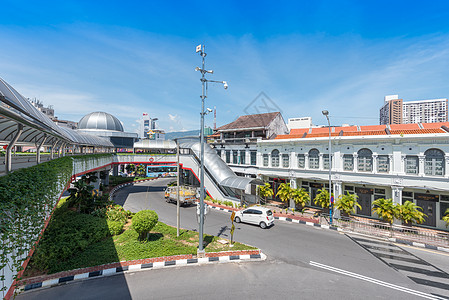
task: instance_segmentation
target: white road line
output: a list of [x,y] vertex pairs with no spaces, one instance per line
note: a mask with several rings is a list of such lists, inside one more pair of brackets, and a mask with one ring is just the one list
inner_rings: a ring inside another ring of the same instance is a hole
[[410,289],[389,283],[365,276],[340,269],[322,264],[316,262],[310,261],[310,265],[320,268],[335,272],[341,274],[346,275],[351,277],[369,282],[383,286],[410,294],[415,295],[428,299],[441,300],[445,300],[443,298],[422,292]]

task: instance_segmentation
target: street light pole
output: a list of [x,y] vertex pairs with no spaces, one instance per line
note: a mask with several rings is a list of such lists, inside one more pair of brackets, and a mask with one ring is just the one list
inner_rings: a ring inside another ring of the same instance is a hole
[[195,70],[201,72],[202,76],[200,80],[202,83],[201,108],[201,117],[200,140],[201,149],[200,162],[201,167],[200,174],[200,210],[199,233],[199,242],[198,253],[204,253],[203,237],[204,217],[204,196],[205,191],[204,184],[204,122],[204,116],[213,110],[205,111],[204,105],[205,103],[205,99],[207,96],[207,83],[210,82],[222,83],[226,90],[228,86],[226,81],[219,81],[207,80],[204,75],[207,73],[213,74],[213,70],[205,70],[205,58],[207,54],[205,52],[205,45],[198,45],[196,48],[196,52],[200,54],[202,58],[202,68],[196,67]]
[[322,113],[326,118],[328,122],[329,132],[329,147],[328,145],[329,153],[329,204],[330,222],[331,226],[333,223],[333,211],[332,192],[331,172],[332,163],[332,159],[331,154],[332,154],[331,145],[331,130],[329,117],[329,113],[327,110],[323,110]]

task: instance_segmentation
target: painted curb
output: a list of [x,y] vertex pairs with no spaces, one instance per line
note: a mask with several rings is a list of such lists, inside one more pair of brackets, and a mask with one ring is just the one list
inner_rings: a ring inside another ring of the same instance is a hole
[[[347,231],[341,228],[329,225],[324,225],[311,222],[308,222],[300,220],[296,220],[286,217],[273,217],[277,220],[293,223],[306,225],[317,228],[327,229],[335,231],[349,233],[354,233],[351,231]],[[403,244],[416,247],[429,249],[434,250],[441,251],[449,253],[449,248],[422,243],[409,241],[395,238],[384,238],[382,239],[401,244]],[[220,207],[216,207],[209,204],[208,205],[212,208],[216,210],[232,213],[234,210],[225,209]],[[376,236],[376,238],[382,238]]]
[[124,274],[139,271],[174,267],[198,265],[225,263],[234,263],[256,261],[264,261],[268,257],[260,251],[259,254],[244,254],[238,255],[216,256],[200,258],[194,258],[153,262],[149,263],[129,265],[88,272],[62,277],[50,279],[21,286],[18,290],[20,292],[33,290],[46,287],[51,287],[76,281],[115,275],[120,274]]

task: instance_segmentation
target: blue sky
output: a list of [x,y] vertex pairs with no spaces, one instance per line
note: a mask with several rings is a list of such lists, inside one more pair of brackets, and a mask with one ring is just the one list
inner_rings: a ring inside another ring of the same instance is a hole
[[[219,85],[210,86],[206,107],[217,107],[217,125],[223,125],[243,114],[260,93],[264,92],[282,112],[285,120],[292,117],[311,116],[314,124],[325,124],[321,109],[329,110],[332,124],[378,124],[379,112],[385,95],[396,94],[406,100],[449,98],[449,1],[257,1],[138,1],[36,1],[2,0],[0,24],[0,76],[26,97],[39,99],[47,105],[53,105],[59,118],[77,121],[91,111],[105,111],[116,115],[124,124],[127,131],[135,131],[143,111],[159,119],[159,127],[168,131],[199,129],[201,75],[193,69],[202,62],[195,50],[196,44],[206,44],[206,67],[215,71],[208,79],[228,81],[229,89],[225,90]],[[206,120],[207,125],[213,126],[213,117],[211,113]]]

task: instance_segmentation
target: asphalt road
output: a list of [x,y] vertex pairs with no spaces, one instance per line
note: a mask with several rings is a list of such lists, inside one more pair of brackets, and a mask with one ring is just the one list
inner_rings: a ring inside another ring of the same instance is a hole
[[[439,252],[395,245],[362,236],[350,236],[332,231],[298,224],[276,221],[273,227],[263,230],[256,226],[245,224],[236,224],[235,240],[258,247],[268,256],[267,261],[181,267],[135,272],[73,283],[48,289],[33,291],[17,296],[17,299],[213,299],[228,299],[236,297],[252,299],[279,297],[290,299],[296,298],[307,299],[423,299],[436,299],[437,295],[449,298],[449,255]],[[163,200],[163,191],[169,179],[160,179],[125,188],[116,194],[115,201],[131,211],[138,211],[144,209],[153,209],[158,213],[160,221],[172,225],[176,225],[176,205],[167,203]],[[205,221],[205,233],[222,236],[229,239],[230,218],[228,213],[210,210]],[[181,207],[181,227],[188,229],[197,230],[196,207]]]

